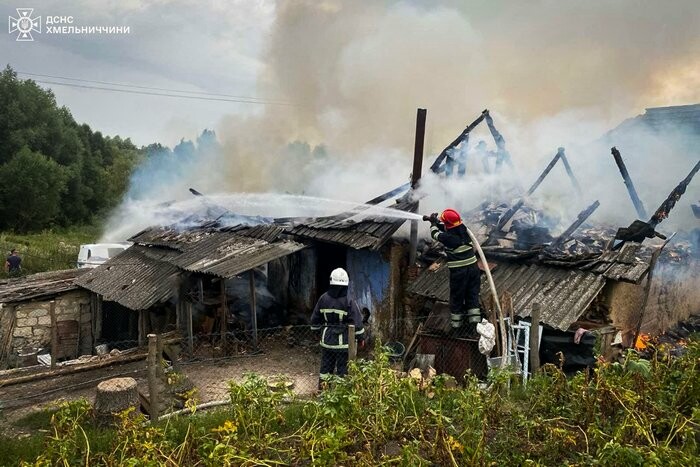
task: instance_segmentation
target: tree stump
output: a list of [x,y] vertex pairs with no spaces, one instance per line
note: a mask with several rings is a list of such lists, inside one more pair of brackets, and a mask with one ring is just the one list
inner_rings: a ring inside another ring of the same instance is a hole
[[94,409],[98,423],[103,424],[109,424],[115,422],[115,414],[119,413],[131,407],[138,409],[140,404],[137,382],[134,378],[126,377],[128,378],[115,378],[103,381],[98,384],[96,394]]

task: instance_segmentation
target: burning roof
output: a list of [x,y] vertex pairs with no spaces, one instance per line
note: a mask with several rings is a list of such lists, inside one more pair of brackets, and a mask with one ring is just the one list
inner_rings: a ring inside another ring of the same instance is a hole
[[[406,219],[386,218],[381,217],[364,219],[354,222],[352,218],[356,213],[315,219],[294,225],[287,230],[289,234],[320,241],[345,245],[355,249],[361,249],[368,248],[372,250],[377,250],[388,241],[391,237],[404,223]],[[416,210],[416,203],[404,200],[390,207],[394,209],[412,212]]]

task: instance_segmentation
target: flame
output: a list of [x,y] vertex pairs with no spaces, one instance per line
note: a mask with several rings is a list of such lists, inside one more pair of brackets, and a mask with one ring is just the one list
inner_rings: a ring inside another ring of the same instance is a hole
[[651,340],[651,336],[648,334],[641,333],[638,337],[635,343],[635,349],[638,350],[642,350],[647,348],[647,343]]

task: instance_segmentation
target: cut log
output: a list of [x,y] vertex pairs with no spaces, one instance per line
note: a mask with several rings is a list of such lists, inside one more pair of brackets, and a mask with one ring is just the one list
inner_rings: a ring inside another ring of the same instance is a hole
[[134,378],[127,377],[125,378],[115,378],[100,382],[97,387],[94,409],[98,422],[102,424],[108,424],[113,423],[115,414],[122,412],[132,407],[138,410],[140,402],[137,383]]

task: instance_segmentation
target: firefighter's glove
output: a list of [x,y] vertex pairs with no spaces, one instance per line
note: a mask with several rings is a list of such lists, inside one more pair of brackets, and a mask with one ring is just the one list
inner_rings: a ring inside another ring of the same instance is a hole
[[429,216],[423,216],[423,220],[426,221],[430,222],[431,224],[435,224],[439,223],[438,216],[438,214],[437,213],[433,213]]
[[364,339],[359,341],[358,342],[358,348],[360,349],[364,349],[365,345],[365,341]]

